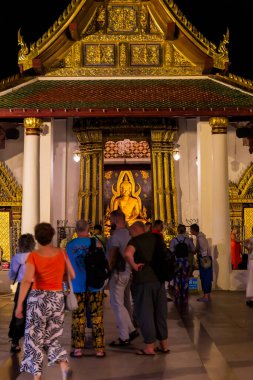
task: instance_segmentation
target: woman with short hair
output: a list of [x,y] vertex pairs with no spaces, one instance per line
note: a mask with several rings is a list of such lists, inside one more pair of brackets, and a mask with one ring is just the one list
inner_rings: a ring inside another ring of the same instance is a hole
[[64,314],[64,296],[62,286],[64,275],[67,270],[71,278],[75,277],[74,271],[64,250],[52,246],[52,240],[56,230],[48,223],[40,223],[35,226],[35,238],[39,245],[38,250],[31,252],[27,259],[24,277],[21,284],[16,313],[17,318],[23,318],[22,306],[32,282],[33,282],[32,290],[30,291],[27,302],[27,312],[24,345],[24,356],[21,365],[20,372],[28,372],[34,375],[34,380],[40,380],[41,377],[44,353],[47,353],[48,363],[49,366],[59,362],[62,372],[62,379],[66,380],[70,378],[71,372],[68,362],[67,352],[60,344],[58,340],[62,334],[63,330]]

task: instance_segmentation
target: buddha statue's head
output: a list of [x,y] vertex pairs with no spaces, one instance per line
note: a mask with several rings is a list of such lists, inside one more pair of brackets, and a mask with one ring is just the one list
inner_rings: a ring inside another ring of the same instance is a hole
[[121,196],[131,196],[132,191],[132,187],[131,182],[130,182],[128,177],[127,174],[125,174],[122,182],[120,185],[120,192]]

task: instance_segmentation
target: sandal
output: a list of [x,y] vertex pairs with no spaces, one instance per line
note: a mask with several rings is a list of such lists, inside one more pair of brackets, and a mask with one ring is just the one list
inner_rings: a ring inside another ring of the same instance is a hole
[[144,350],[145,349],[142,349],[138,351],[137,350],[136,355],[138,355],[151,356],[155,356],[156,355],[155,351],[154,353],[149,353]]
[[130,342],[129,340],[123,340],[120,338],[117,339],[119,340],[115,340],[110,343],[109,344],[110,347],[122,347],[129,346]]
[[99,358],[104,358],[106,355],[107,354],[103,351],[97,351],[96,353],[96,357]]
[[70,352],[70,357],[75,358],[80,358],[84,356],[84,354],[83,354],[81,349],[74,349],[74,351]]
[[166,350],[159,347],[157,347],[153,350],[155,350],[155,352],[166,354],[169,354],[170,353],[170,349],[166,349]]

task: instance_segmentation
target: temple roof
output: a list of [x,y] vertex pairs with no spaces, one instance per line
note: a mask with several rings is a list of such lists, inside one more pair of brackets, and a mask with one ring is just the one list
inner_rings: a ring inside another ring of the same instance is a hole
[[0,92],[0,117],[4,118],[27,117],[81,117],[138,116],[228,116],[252,116],[253,110],[253,90],[246,90],[232,85],[233,81],[219,76],[205,76],[187,77],[131,78],[81,78],[37,77],[13,88]]

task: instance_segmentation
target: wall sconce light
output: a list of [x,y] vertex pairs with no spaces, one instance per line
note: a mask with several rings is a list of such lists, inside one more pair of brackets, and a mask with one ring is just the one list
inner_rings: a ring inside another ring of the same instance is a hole
[[81,152],[78,150],[74,150],[72,154],[73,156],[73,160],[78,163],[80,160],[81,156]]
[[174,147],[172,154],[173,155],[173,159],[176,161],[178,161],[181,157],[179,149],[180,145],[179,144],[175,144]]

